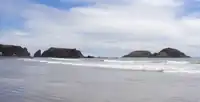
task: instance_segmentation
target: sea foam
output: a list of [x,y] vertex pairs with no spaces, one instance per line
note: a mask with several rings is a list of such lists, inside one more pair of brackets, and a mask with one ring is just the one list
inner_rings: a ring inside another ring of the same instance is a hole
[[200,66],[200,65],[196,65],[196,66],[188,61],[168,61],[170,60],[164,61],[156,61],[156,64],[155,61],[148,60],[140,61],[129,61],[115,60],[111,59],[113,60],[106,59],[102,61],[103,60],[91,61],[84,61],[84,59],[65,59],[51,58],[51,60],[45,59],[18,59],[20,60],[32,62],[37,62],[49,64],[56,64],[67,65],[85,67],[102,68],[107,68],[132,70],[133,71],[139,71],[156,72],[173,73],[188,73],[192,74],[196,73],[200,73],[200,70],[196,67]]

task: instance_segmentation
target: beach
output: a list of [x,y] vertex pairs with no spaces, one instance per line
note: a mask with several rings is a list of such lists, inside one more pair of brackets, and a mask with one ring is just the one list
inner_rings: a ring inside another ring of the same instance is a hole
[[[188,59],[180,60],[175,62],[174,60],[169,63],[163,63],[158,61],[164,61],[162,60],[142,59],[138,60],[131,59],[121,60],[116,60],[104,59],[103,61],[98,59],[60,59],[44,58],[40,59],[34,58],[35,59],[21,58],[5,58],[0,60],[1,65],[0,72],[0,101],[3,102],[196,102],[200,101],[200,96],[199,98],[200,90],[200,77],[198,69],[193,69],[198,66],[197,59],[188,61]],[[171,68],[172,64],[175,67],[179,67],[181,66],[188,67],[181,70]],[[143,68],[134,69],[139,66],[140,64]],[[195,62],[195,65],[187,63]],[[153,70],[156,65],[160,67],[158,67]],[[166,69],[170,66],[171,69]],[[151,66],[148,68],[145,66]],[[186,69],[190,67],[192,69]],[[161,68],[160,66],[165,66]]]

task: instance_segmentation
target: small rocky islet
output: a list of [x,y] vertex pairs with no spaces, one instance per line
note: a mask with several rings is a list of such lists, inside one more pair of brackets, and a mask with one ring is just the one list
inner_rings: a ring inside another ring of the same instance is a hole
[[[63,58],[96,58],[93,56],[89,56],[91,55],[85,56],[84,56],[80,50],[67,48],[62,48],[50,47],[50,48],[46,50],[43,53],[41,50],[37,50],[34,54],[33,57],[46,57]],[[132,57],[139,57],[156,58],[188,58],[191,56],[188,56],[182,52],[176,49],[172,48],[165,48],[160,51],[161,52],[155,53],[151,53],[150,51],[142,50],[134,51],[126,55],[122,56],[123,58]],[[10,45],[0,44],[0,55],[3,56],[23,57],[31,57],[30,53],[29,53],[27,48],[15,45]]]

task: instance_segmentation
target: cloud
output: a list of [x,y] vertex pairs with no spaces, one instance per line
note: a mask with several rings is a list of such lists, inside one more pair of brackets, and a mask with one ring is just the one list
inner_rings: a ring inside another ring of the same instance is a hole
[[[51,7],[47,5],[41,4],[37,4],[29,3],[29,6],[24,9],[20,12],[20,16],[25,20],[23,24],[23,29],[14,29],[7,31],[3,31],[3,35],[0,39],[0,43],[14,43],[26,46],[33,52],[37,49],[41,48],[44,50],[51,46],[77,48],[81,50],[86,54],[91,54],[105,56],[121,56],[133,50],[138,50],[142,49],[154,51],[158,51],[165,47],[174,47],[179,49],[185,52],[190,55],[195,56],[199,56],[198,54],[199,46],[198,42],[200,39],[200,30],[198,29],[200,25],[200,19],[196,17],[196,14],[190,14],[182,16],[181,15],[184,9],[184,1],[180,0],[119,0],[115,1],[99,0],[82,0],[82,2],[91,2],[96,3],[87,7],[83,6],[73,7],[69,9],[60,9]],[[60,2],[71,2],[69,1],[62,1]],[[76,2],[81,2],[78,0],[76,0]]]

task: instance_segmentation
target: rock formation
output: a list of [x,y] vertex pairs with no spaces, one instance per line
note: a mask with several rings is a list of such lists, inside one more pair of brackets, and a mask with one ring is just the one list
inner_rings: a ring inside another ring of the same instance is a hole
[[42,53],[42,57],[49,57],[64,58],[83,58],[84,57],[80,51],[75,49],[71,49],[61,48],[56,48],[52,47]]
[[134,51],[132,52],[127,55],[123,56],[124,57],[150,57],[152,55],[150,51]]
[[186,55],[182,52],[176,49],[172,48],[164,48],[166,49],[162,49],[159,53],[153,53],[152,55],[150,51],[134,51],[128,54],[129,55],[122,56],[125,57],[149,57],[158,58],[156,57],[160,58],[158,57],[169,58],[181,58],[190,57]]
[[155,56],[158,57],[173,57],[177,58],[186,57],[190,57],[186,55],[182,52],[176,49],[172,48],[166,48],[162,50]]
[[87,58],[96,58],[93,56],[87,55],[89,56],[84,57]]
[[35,52],[34,57],[41,57],[42,53],[41,55],[41,50],[39,50]]
[[22,57],[26,57],[30,56],[30,54],[27,49],[28,48],[23,48],[20,46],[10,45],[6,45],[0,44],[0,48],[1,56],[13,56]]

